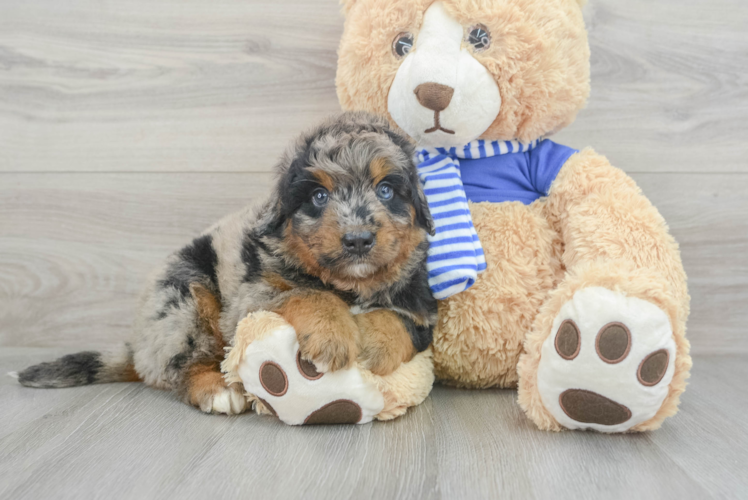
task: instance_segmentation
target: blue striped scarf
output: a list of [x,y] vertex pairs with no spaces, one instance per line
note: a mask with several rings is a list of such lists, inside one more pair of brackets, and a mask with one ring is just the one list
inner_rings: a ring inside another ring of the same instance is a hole
[[483,249],[472,222],[467,199],[461,179],[459,159],[472,159],[485,158],[508,153],[524,153],[536,147],[540,140],[527,144],[522,144],[515,141],[493,141],[475,140],[460,148],[426,148],[418,151],[418,171],[435,225],[436,234],[429,237],[430,247],[428,254],[427,265],[430,289],[435,298],[444,299],[467,289],[473,285],[479,274],[487,268]]

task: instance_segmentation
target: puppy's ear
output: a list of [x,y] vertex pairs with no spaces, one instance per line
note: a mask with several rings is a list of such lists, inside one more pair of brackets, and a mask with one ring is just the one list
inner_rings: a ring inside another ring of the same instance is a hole
[[416,218],[416,222],[431,235],[435,235],[435,226],[430,211],[426,197],[421,186],[420,180],[415,172],[412,172],[410,178],[412,202],[415,209]]
[[282,204],[280,200],[273,203],[270,219],[268,221],[268,227],[273,234],[282,230],[284,225],[287,220],[287,217],[283,215],[283,211]]
[[277,186],[277,198],[276,213],[281,223],[290,217],[301,205],[300,188],[305,165],[308,160],[308,150],[300,148],[295,148],[285,155],[278,169],[279,175]]
[[289,217],[293,212],[293,199],[291,195],[291,186],[293,185],[294,179],[298,174],[294,164],[295,156],[291,152],[287,151],[276,166],[276,183],[269,205],[270,209],[266,223],[271,232],[275,233],[282,230]]
[[418,177],[416,167],[413,162],[415,157],[415,147],[406,137],[390,129],[389,125],[386,121],[384,131],[392,142],[400,148],[407,162],[409,163],[407,171],[409,172],[408,179],[410,185],[411,197],[411,202],[415,208],[416,216],[416,222],[432,236],[435,234],[435,228],[425,195],[423,192],[420,181]]

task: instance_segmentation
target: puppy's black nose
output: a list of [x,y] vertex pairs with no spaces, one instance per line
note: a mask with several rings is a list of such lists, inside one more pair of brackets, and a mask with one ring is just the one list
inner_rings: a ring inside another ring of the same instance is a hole
[[360,256],[367,254],[374,245],[375,235],[368,231],[348,233],[343,236],[342,243],[345,250],[353,254]]

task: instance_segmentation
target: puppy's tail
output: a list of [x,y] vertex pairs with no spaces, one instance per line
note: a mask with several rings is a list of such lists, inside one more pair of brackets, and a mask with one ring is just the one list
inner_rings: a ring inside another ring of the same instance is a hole
[[130,345],[126,343],[113,350],[104,352],[86,351],[64,356],[54,361],[31,366],[18,373],[18,380],[23,386],[42,388],[59,388],[102,383],[123,382],[135,382],[141,380],[134,368],[133,357],[133,351]]

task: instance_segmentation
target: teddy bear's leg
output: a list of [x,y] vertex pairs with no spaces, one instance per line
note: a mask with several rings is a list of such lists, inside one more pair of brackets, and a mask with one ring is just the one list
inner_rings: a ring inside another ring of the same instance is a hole
[[691,364],[685,330],[689,299],[677,245],[669,234],[663,219],[630,178],[588,149],[572,157],[563,168],[551,191],[544,210],[549,222],[561,235],[565,246],[562,258],[567,274],[542,307],[525,342],[525,352],[519,362],[519,402],[528,415],[540,428],[550,430],[590,428],[605,432],[639,431],[657,428],[666,417],[675,413]]

